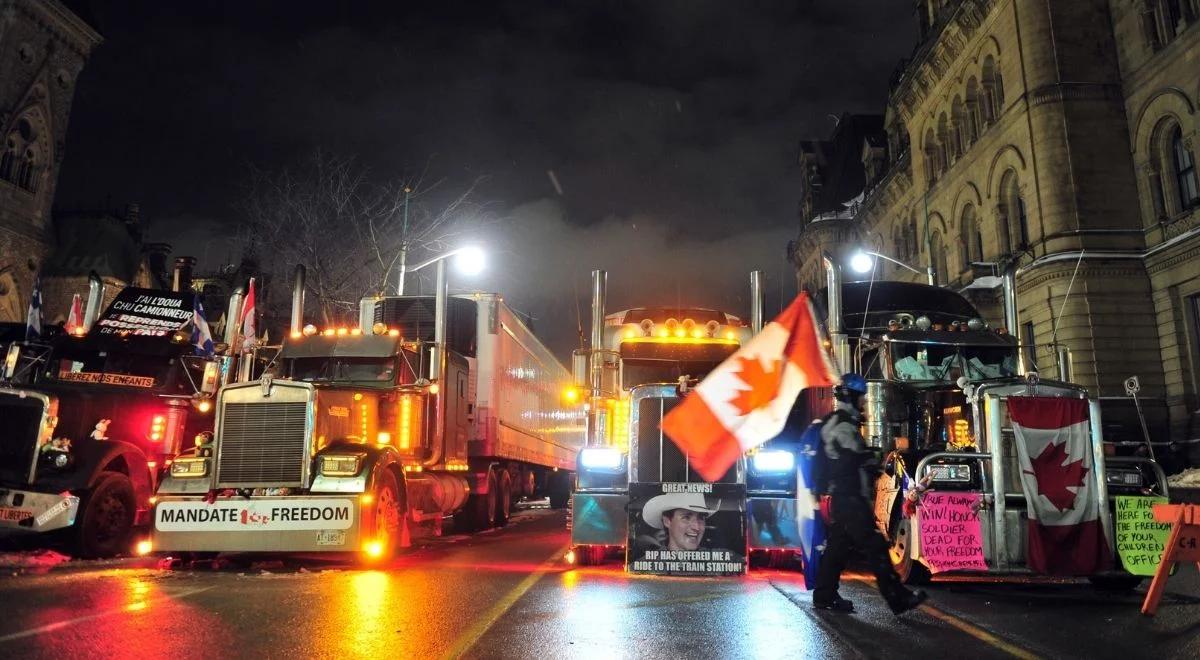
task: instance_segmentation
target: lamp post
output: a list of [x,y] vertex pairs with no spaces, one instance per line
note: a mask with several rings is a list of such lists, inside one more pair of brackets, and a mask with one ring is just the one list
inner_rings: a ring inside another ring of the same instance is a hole
[[924,272],[905,263],[877,252],[859,249],[850,259],[850,266],[856,272],[863,274],[870,272],[875,266],[873,258],[879,258],[899,266],[919,275],[926,275],[928,285],[936,286],[935,272],[931,264]]

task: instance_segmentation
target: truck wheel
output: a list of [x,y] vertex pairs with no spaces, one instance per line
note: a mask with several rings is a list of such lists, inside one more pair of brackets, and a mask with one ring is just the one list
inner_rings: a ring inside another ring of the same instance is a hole
[[510,516],[513,499],[511,474],[506,470],[501,472],[498,482],[497,500],[494,514],[493,523],[495,527],[502,527],[506,526]]
[[551,509],[563,509],[568,506],[571,490],[570,472],[561,471],[551,472],[549,476],[549,505]]
[[912,532],[911,522],[907,519],[901,517],[896,535],[889,552],[893,567],[904,584],[921,585],[930,583],[931,574],[925,565],[912,559],[909,543]]
[[81,515],[76,525],[77,529],[73,546],[78,555],[85,558],[107,558],[128,551],[137,507],[135,492],[131,481],[126,475],[115,472],[104,472],[90,491],[84,495],[80,504]]
[[395,474],[384,468],[377,476],[374,492],[374,503],[375,539],[382,544],[383,552],[376,560],[386,560],[393,557],[400,542],[401,517],[406,514],[402,510],[399,494],[398,483]]
[[498,486],[494,470],[489,470],[487,478],[487,494],[473,494],[469,496],[465,505],[455,516],[455,520],[457,529],[466,532],[481,531],[489,528],[495,516]]
[[1100,590],[1111,591],[1129,591],[1134,589],[1140,585],[1144,579],[1143,577],[1131,575],[1095,575],[1088,577],[1089,582],[1096,588]]

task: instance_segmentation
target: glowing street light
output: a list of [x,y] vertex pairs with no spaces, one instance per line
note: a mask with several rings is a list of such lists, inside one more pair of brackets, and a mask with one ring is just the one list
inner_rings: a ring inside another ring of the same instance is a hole
[[875,266],[874,258],[879,258],[899,266],[914,273],[926,275],[929,285],[936,285],[935,276],[932,266],[927,267],[924,272],[903,262],[876,252],[860,249],[850,257],[849,264],[851,269],[857,273],[864,274],[872,272]]

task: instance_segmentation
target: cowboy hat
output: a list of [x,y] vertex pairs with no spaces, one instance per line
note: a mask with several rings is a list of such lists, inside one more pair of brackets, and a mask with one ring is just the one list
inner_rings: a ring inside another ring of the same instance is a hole
[[665,512],[677,509],[683,509],[710,515],[718,511],[721,503],[719,499],[714,500],[714,504],[710,506],[704,494],[700,493],[669,493],[656,496],[647,501],[643,508],[642,513],[643,520],[652,527],[656,529],[663,529],[662,517]]

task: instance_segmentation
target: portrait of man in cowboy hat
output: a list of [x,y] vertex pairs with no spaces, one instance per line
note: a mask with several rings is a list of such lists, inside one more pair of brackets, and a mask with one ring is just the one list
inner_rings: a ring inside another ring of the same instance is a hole
[[683,550],[691,551],[699,549],[704,538],[708,517],[720,510],[720,500],[701,493],[667,493],[651,498],[643,507],[642,518],[651,527],[661,532],[660,537],[664,549],[672,551]]

